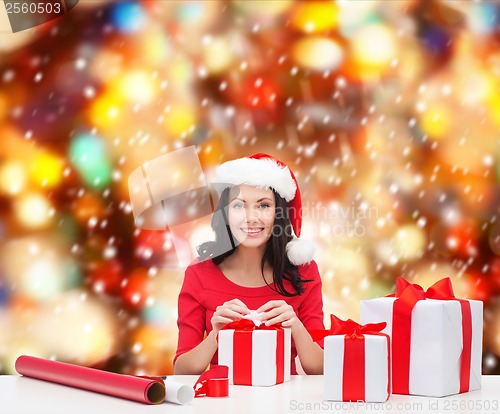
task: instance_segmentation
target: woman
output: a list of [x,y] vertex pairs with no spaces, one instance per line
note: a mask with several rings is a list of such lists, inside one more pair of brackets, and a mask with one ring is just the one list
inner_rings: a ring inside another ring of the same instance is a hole
[[179,332],[178,347],[174,361],[174,374],[200,374],[210,364],[217,364],[217,334],[224,325],[256,311],[260,320],[267,325],[279,324],[292,330],[291,374],[297,374],[294,357],[298,354],[303,371],[308,374],[321,374],[323,370],[323,349],[312,341],[308,329],[324,329],[322,304],[321,281],[316,263],[312,259],[314,250],[310,242],[299,240],[302,217],[301,197],[295,176],[285,164],[267,154],[256,154],[252,156],[223,163],[217,170],[217,181],[225,188],[211,222],[216,236],[215,241],[203,243],[198,250],[201,259],[187,268],[178,303],[178,322]]

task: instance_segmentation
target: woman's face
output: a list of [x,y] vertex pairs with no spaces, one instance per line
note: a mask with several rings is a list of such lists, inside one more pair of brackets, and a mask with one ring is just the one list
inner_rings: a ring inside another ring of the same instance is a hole
[[232,233],[239,243],[241,245],[248,247],[258,247],[264,245],[270,238],[272,234],[276,207],[274,195],[271,189],[262,189],[250,186],[241,185],[239,188],[239,194],[229,203],[228,216],[229,225]]

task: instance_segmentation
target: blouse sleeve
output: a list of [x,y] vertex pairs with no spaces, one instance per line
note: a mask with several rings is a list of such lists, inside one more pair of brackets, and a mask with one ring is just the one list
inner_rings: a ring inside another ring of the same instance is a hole
[[177,323],[179,332],[178,337],[178,344],[176,353],[173,361],[174,365],[178,357],[184,353],[189,351],[198,345],[203,340],[206,328],[205,323],[205,317],[206,309],[200,302],[200,295],[202,291],[202,287],[199,280],[195,266],[189,266],[186,270],[184,279],[178,299],[178,319]]
[[[324,329],[324,319],[322,293],[322,283],[317,264],[313,261],[301,269],[301,274],[304,279],[311,279],[312,281],[305,283],[305,296],[303,301],[299,307],[299,318],[304,326],[307,330],[316,329]],[[317,343],[323,348],[323,341]]]

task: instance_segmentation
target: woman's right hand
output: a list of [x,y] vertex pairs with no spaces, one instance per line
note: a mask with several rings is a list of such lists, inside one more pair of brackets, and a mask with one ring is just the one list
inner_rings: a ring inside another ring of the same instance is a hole
[[219,330],[228,323],[232,322],[232,321],[241,319],[244,316],[250,313],[250,311],[246,305],[242,301],[238,299],[233,299],[217,307],[211,319],[211,322],[214,333],[218,333]]

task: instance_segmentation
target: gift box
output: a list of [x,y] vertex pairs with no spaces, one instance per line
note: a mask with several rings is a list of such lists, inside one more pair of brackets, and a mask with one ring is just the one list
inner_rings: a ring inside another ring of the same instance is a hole
[[285,382],[290,380],[291,356],[291,329],[278,326],[267,326],[263,325],[257,326],[253,321],[244,319],[230,323],[218,332],[218,363],[229,367],[229,378],[230,384],[241,385],[270,386]]
[[380,332],[386,325],[385,323],[361,325],[349,319],[345,321],[338,319],[335,315],[331,315],[331,328],[327,330],[311,330],[310,334],[314,341],[318,341],[324,338],[324,394],[326,400],[341,401],[385,402],[390,394],[390,341],[389,336]]
[[450,279],[446,278],[437,282],[426,291],[418,285],[410,283],[399,277],[396,282],[396,294],[389,297],[361,301],[361,322],[385,321],[387,325],[383,332],[391,336],[392,373],[392,394],[408,394],[438,397],[480,389],[481,385],[482,338],[483,326],[483,305],[481,301],[459,299],[455,298]]

